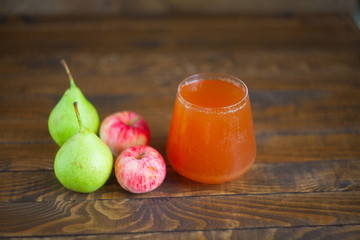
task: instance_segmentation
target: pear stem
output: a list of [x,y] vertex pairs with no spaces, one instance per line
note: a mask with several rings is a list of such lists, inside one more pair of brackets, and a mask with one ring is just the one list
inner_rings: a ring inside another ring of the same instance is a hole
[[65,69],[68,75],[70,82],[70,87],[74,87],[76,86],[71,73],[65,60],[63,59],[62,58],[61,62]]
[[80,129],[81,131],[83,128],[82,122],[80,118],[80,114],[78,108],[76,100],[74,103],[73,103],[76,114],[76,118],[77,117]]

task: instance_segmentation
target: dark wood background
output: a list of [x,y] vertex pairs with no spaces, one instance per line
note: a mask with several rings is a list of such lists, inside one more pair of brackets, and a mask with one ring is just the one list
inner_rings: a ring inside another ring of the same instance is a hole
[[[359,239],[360,229],[360,34],[348,11],[323,10],[311,11],[271,11],[254,14],[199,14],[171,14],[180,10],[171,9],[165,14],[143,16],[136,10],[133,16],[109,13],[93,16],[93,10],[78,17],[78,10],[66,10],[58,6],[56,14],[45,14],[33,12],[12,1],[3,1],[1,9],[0,42],[0,237],[53,238],[89,238],[112,239],[124,238],[157,239]],[[177,175],[169,165],[165,182],[155,191],[140,195],[130,194],[121,189],[113,175],[99,191],[88,194],[75,193],[64,189],[54,176],[53,161],[58,148],[48,133],[47,122],[50,112],[69,85],[66,74],[60,63],[61,58],[66,58],[77,84],[97,109],[101,120],[115,111],[131,110],[142,114],[149,124],[152,134],[151,144],[165,156],[165,147],[177,85],[184,78],[195,73],[211,71],[232,74],[242,79],[249,86],[257,144],[257,159],[250,171],[237,180],[219,185],[209,185],[196,183]],[[103,6],[114,6],[122,1],[105,1]],[[92,8],[91,4],[85,5],[83,9]],[[161,5],[170,2],[154,1]]]
[[145,16],[184,15],[200,15],[257,14],[273,14],[306,13],[337,13],[353,15],[356,10],[357,4],[357,0],[293,0],[289,2],[285,0],[274,0],[270,1],[256,0],[249,1],[245,0],[214,0],[210,1],[204,0],[194,0],[190,1],[176,0],[135,0],[79,0],[75,1],[71,0],[54,0],[50,1],[38,0],[4,0],[0,2],[0,15],[9,16],[25,15],[26,16],[67,16],[72,15],[84,17],[89,15],[96,16],[136,16],[141,17]]

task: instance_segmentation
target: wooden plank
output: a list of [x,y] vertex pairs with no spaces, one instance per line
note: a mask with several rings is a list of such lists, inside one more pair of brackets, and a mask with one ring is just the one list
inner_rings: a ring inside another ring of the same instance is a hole
[[[331,121],[359,124],[357,120],[360,116],[358,109],[360,109],[360,97],[356,94],[359,89],[355,87],[354,90],[341,91],[331,90],[326,91],[314,90],[250,90],[250,97],[254,118],[260,123],[264,124],[268,121],[274,121],[273,124],[283,125],[283,122],[288,122],[289,127],[296,128],[290,125],[299,123],[299,121],[315,123],[318,125],[326,123],[329,124]],[[88,98],[98,110],[99,114],[102,119],[109,114],[114,112],[132,109],[143,112],[143,114],[162,114],[158,120],[167,121],[171,120],[171,113],[175,99],[176,91],[172,91],[174,95],[157,93],[140,95],[136,94],[127,94],[127,96],[117,95],[96,95]],[[53,97],[48,96],[40,97],[30,97],[16,97],[2,98],[0,105],[0,109],[2,113],[2,122],[9,120],[21,120],[28,121],[33,119],[37,119],[41,121],[46,121],[51,111],[59,100],[61,96]],[[166,111],[167,118],[163,119]],[[34,110],[35,103],[37,107]]]
[[[284,132],[282,133],[257,135],[257,152],[256,163],[286,162],[305,162],[335,160],[354,160],[359,159],[360,153],[359,144],[360,146],[360,137],[358,133],[340,133],[332,132],[315,134],[317,133],[292,134]],[[0,153],[0,171],[25,171],[52,170],[55,156],[59,148],[49,136],[45,141],[36,141],[32,140],[26,141],[22,139],[14,143],[5,143],[1,144]],[[156,149],[166,158],[166,147],[167,135],[160,137],[152,137],[150,145]]]
[[25,171],[48,170],[53,171],[53,164],[55,157],[56,153],[59,148],[56,143],[50,140],[46,142],[29,143],[9,144],[2,144],[0,148],[0,171]]
[[[48,130],[48,119],[24,121],[20,119],[14,119],[10,121],[9,120],[5,121],[0,120],[0,144],[27,143],[36,143],[43,142],[48,143],[52,141],[51,137]],[[136,109],[130,109],[133,111],[137,112],[143,116],[149,123],[149,127],[151,131],[152,138],[164,137],[168,135],[168,130],[170,126],[171,114],[165,112],[161,112],[160,116],[155,114],[159,111],[152,111],[150,114],[149,110],[140,111]],[[167,117],[166,122],[158,118],[162,116]],[[102,121],[105,118],[101,118]]]
[[[250,91],[251,102],[255,126],[255,130],[258,135],[280,133],[284,132],[296,134],[318,134],[350,133],[357,134],[360,130],[360,97],[357,93],[359,89],[355,87],[353,91],[339,91],[333,90],[323,91],[315,90],[311,91],[293,90],[265,91]],[[50,113],[57,100],[46,97],[34,97],[22,98],[5,98],[0,105],[3,114],[0,123],[0,139],[3,143],[10,142],[46,141],[51,140],[47,127],[47,120]],[[130,110],[140,113],[148,121],[154,137],[162,137],[167,136],[171,118],[171,113],[175,96],[171,96],[159,94],[135,95],[128,98],[121,96],[92,96],[90,100],[98,110],[101,120],[115,111]],[[38,104],[34,111],[33,104]]]
[[[94,95],[111,96],[115,95],[124,97],[141,96],[154,93],[174,97],[177,84],[186,77],[197,72],[220,71],[232,74],[244,80],[251,90],[262,90],[266,89],[277,90],[354,90],[354,87],[359,87],[358,80],[360,76],[358,52],[353,50],[333,49],[328,51],[312,50],[285,50],[241,51],[223,52],[210,49],[204,52],[178,53],[174,54],[154,53],[141,54],[131,53],[93,54],[89,53],[73,54],[68,61],[76,82],[86,96],[90,98]],[[15,57],[8,57],[0,60],[1,85],[0,92],[3,97],[12,98],[21,96],[49,98],[59,98],[70,85],[64,70],[60,64],[61,55],[48,56],[35,59],[31,56],[19,58]]]
[[[324,75],[320,74],[316,77],[318,70],[289,75],[285,70],[277,70],[283,63],[272,63],[274,74],[266,74],[266,65],[263,69],[260,62],[255,62],[254,65],[260,64],[252,71],[261,72],[266,75],[259,78],[255,74],[245,73],[245,80],[249,86],[251,99],[254,110],[258,108],[281,107],[286,106],[301,109],[307,106],[306,112],[313,110],[331,111],[335,108],[346,110],[345,106],[359,108],[360,97],[356,94],[360,87],[359,82],[360,72],[358,68],[359,60],[352,71],[341,70],[328,72]],[[115,77],[116,73],[111,72],[112,76],[100,73],[89,75],[92,67],[88,65],[87,73],[78,84],[87,98],[98,108],[99,112],[136,107],[172,107],[175,97],[177,85],[187,74],[177,78],[163,75],[162,70],[157,69],[147,77],[142,75],[134,76],[130,74],[119,73],[119,77]],[[48,73],[40,75],[35,72],[26,74],[26,78],[9,78],[5,76],[1,83],[3,87],[1,88],[2,94],[0,105],[3,118],[15,117],[20,118],[48,117],[51,110],[59,100],[68,87],[68,80],[64,73],[55,74],[56,78],[49,79],[49,75],[53,75],[57,71],[44,70]],[[249,70],[253,67],[249,65],[244,67],[243,73]],[[240,67],[242,63],[232,64],[234,69]],[[209,59],[204,59],[204,65],[208,66]],[[40,106],[33,109],[34,104]],[[342,74],[341,81],[338,76]],[[113,109],[105,109],[109,106]],[[239,73],[239,78],[243,75]]]
[[[324,226],[294,227],[266,228],[242,229],[226,229],[197,231],[182,231],[160,232],[138,233],[118,233],[89,235],[83,234],[78,234],[66,236],[47,236],[46,239],[52,239],[56,240],[61,239],[67,239],[70,237],[73,239],[106,239],[110,240],[115,239],[157,239],[161,240],[176,239],[232,239],[237,240],[242,239],[246,240],[251,239],[265,239],[269,240],[276,239],[295,239],[293,240],[308,238],[315,236],[320,239],[336,240],[340,239],[347,240],[357,240],[360,233],[360,225],[356,224],[352,225],[330,226],[332,225]],[[27,237],[27,239],[39,239],[40,238]]]
[[311,133],[297,134],[292,134],[288,132],[283,132],[275,134],[266,134],[257,136],[257,156],[256,161],[264,163],[277,162],[302,162],[311,161],[334,160],[359,159],[360,155],[360,136],[358,132],[351,133],[351,129],[348,133],[337,133],[334,131],[329,130],[316,134]]
[[[54,32],[62,31],[66,30],[71,31],[75,30],[82,31],[94,29],[100,30],[106,32],[113,30],[127,31],[143,29],[147,29],[147,31],[137,34],[156,34],[161,37],[165,37],[158,34],[164,32],[155,32],[151,33],[151,30],[156,29],[167,30],[174,34],[180,34],[184,31],[188,31],[194,29],[201,29],[203,32],[190,32],[195,35],[204,33],[210,34],[213,32],[205,30],[221,30],[228,31],[232,29],[251,29],[256,32],[262,29],[254,29],[255,26],[259,26],[273,29],[276,31],[286,28],[301,31],[305,29],[312,30],[321,30],[321,33],[326,33],[326,29],[338,28],[343,32],[348,33],[357,28],[355,23],[345,14],[310,14],[276,15],[264,15],[260,15],[216,16],[218,17],[206,16],[177,16],[162,18],[141,18],[121,17],[103,16],[89,17],[75,16],[66,18],[58,16],[28,17],[26,22],[20,23],[3,21],[1,32],[9,31],[14,32],[31,29],[36,32],[42,32],[46,30]],[[314,35],[303,35],[303,38],[316,36]],[[240,35],[242,33],[232,32],[236,35]],[[124,36],[129,39],[135,36]],[[195,20],[198,24],[192,24]],[[243,37],[249,37],[252,35],[247,35]],[[326,26],[326,28],[320,28]]]
[[290,5],[281,0],[274,0],[270,3],[259,0],[254,0],[250,2],[243,0],[229,0],[225,2],[221,0],[213,0],[210,4],[200,1],[188,1],[184,2],[180,0],[166,1],[155,0],[150,2],[144,1],[114,0],[106,2],[99,0],[79,0],[75,2],[68,2],[65,0],[56,0],[51,3],[45,2],[40,5],[36,0],[19,0],[15,2],[9,1],[1,2],[0,14],[5,16],[12,15],[39,16],[47,15],[64,16],[74,15],[79,16],[115,15],[138,16],[158,16],[180,14],[212,15],[227,14],[284,14],[304,12],[319,13],[338,13],[342,14],[347,13],[350,15],[354,14],[356,7],[356,0],[350,0],[339,2],[335,0],[314,0],[310,2],[307,1],[295,0]]
[[[162,113],[162,115],[167,114],[171,117],[171,113],[175,100],[175,92],[174,96],[162,95],[161,93],[155,94],[132,94],[130,93],[125,96],[121,95],[99,95],[91,96],[87,98],[97,109],[99,116],[102,120],[107,116],[112,113],[125,110],[140,111],[146,113],[151,111],[155,115]],[[2,113],[2,121],[8,120],[29,121],[36,119],[42,122],[47,120],[52,110],[60,99],[62,96],[42,96],[34,97],[28,96],[26,97],[16,96],[8,97],[1,98],[0,106],[0,110]],[[146,109],[150,109],[150,111],[146,111]]]
[[89,194],[82,194],[73,192],[64,188],[56,178],[53,171],[6,172],[0,172],[0,181],[2,184],[0,187],[0,202],[56,201],[62,201],[75,200],[77,201],[86,200],[146,198],[170,197],[228,195],[267,194],[317,192],[329,192],[360,191],[360,169],[359,160],[342,160],[340,161],[304,162],[290,163],[277,163],[267,164],[255,163],[252,167],[249,172],[236,180],[226,183],[218,185],[210,185],[198,183],[188,180],[178,174],[171,168],[167,168],[167,175],[162,185],[157,189],[144,195],[131,194],[122,189],[117,182],[115,176],[112,174],[107,183],[97,191]]
[[[164,52],[172,52],[176,51],[189,52],[210,49],[217,49],[223,51],[235,51],[247,49],[297,49],[301,48],[322,49],[337,48],[352,49],[359,37],[355,24],[344,20],[345,16],[310,16],[306,15],[286,18],[262,17],[250,22],[251,17],[197,18],[184,18],[144,20],[107,20],[95,19],[98,21],[61,22],[46,22],[33,25],[23,24],[6,25],[0,31],[3,36],[0,42],[2,46],[1,54],[6,56],[16,54],[20,52],[24,55],[41,55],[58,54],[59,57],[70,56],[75,53],[125,53]],[[27,38],[20,44],[19,40]],[[196,24],[192,24],[196,20]]]
[[125,233],[138,233],[170,231],[186,231],[253,228],[276,227],[301,227],[331,225],[339,225],[358,224],[360,220],[360,192],[343,192],[341,193],[317,193],[295,194],[257,195],[245,195],[202,197],[139,199],[105,200],[73,201],[20,202],[22,203],[6,202],[0,202],[0,235],[5,236],[24,236],[86,234]]
[[[53,170],[53,164],[56,154],[60,147],[51,139],[48,140],[40,141],[36,142],[34,141],[15,143],[1,144],[0,153],[0,171],[34,171]],[[156,149],[165,157],[165,152],[166,138],[157,138],[153,137],[151,140],[150,145]]]
[[[307,122],[312,115],[308,118],[301,121],[293,117],[286,116],[285,119],[293,120],[289,126],[282,126],[287,121],[281,120],[277,121],[277,117],[271,120],[270,118],[266,121],[259,121],[254,117],[255,130],[258,150],[258,161],[263,162],[269,162],[279,160],[284,160],[299,161],[307,161],[333,159],[354,159],[359,157],[359,131],[358,120],[354,118],[344,118],[350,115],[345,114],[336,115],[340,118],[324,119],[320,118],[317,122]],[[42,158],[52,159],[55,152],[55,147],[50,145],[51,153],[47,150],[41,152],[39,143],[51,144],[53,142],[48,131],[47,121],[31,121],[14,120],[10,121],[0,121],[0,140],[2,147],[0,151],[5,152],[9,150],[18,148],[29,149],[23,153],[30,156],[32,151],[38,151],[37,157]],[[147,119],[152,133],[151,145],[164,150],[166,144],[171,115],[160,111],[153,111],[159,115],[154,115],[148,111],[139,111]],[[5,159],[11,159],[18,158],[19,152],[12,155],[1,158]],[[21,165],[15,162],[10,168],[17,169],[21,169]],[[35,150],[30,146],[20,146],[21,143],[30,144],[34,144]],[[293,154],[293,149],[301,148],[303,150]],[[346,121],[350,121],[349,125],[339,125]],[[329,144],[334,148],[327,151]],[[266,127],[273,126],[272,130]]]

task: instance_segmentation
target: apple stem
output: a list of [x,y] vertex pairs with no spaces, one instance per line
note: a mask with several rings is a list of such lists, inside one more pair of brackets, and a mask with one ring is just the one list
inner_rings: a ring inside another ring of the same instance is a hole
[[146,155],[146,152],[142,152],[138,157],[135,157],[139,160],[141,160],[142,157]]
[[129,122],[128,125],[131,126],[141,118],[138,116],[136,117]]
[[76,100],[74,103],[73,103],[76,114],[76,118],[77,117],[80,129],[81,131],[83,128],[82,122],[80,118],[80,114],[78,108]]
[[67,74],[68,74],[68,75],[70,82],[70,87],[76,87],[76,86],[71,73],[65,60],[63,59],[62,58],[61,62],[65,69]]

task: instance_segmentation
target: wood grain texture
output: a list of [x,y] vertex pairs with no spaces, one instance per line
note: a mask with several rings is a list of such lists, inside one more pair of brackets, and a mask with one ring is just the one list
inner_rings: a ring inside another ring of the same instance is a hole
[[300,227],[330,225],[355,224],[360,221],[360,192],[347,192],[345,193],[331,193],[287,194],[231,196],[193,197],[165,199],[161,198],[132,200],[128,199],[114,200],[24,202],[17,203],[11,202],[0,202],[0,211],[4,214],[0,215],[0,233],[5,236],[19,235],[23,236],[61,234],[118,233],[173,231],[206,230],[264,227]]
[[254,0],[250,2],[243,0],[229,0],[225,1],[219,0],[214,0],[210,2],[204,0],[190,1],[183,1],[177,0],[167,1],[155,0],[151,1],[141,0],[136,1],[126,0],[109,0],[105,1],[97,0],[79,0],[75,2],[64,0],[55,0],[51,3],[34,0],[20,0],[16,1],[2,1],[0,4],[0,15],[8,16],[19,15],[31,16],[56,15],[75,15],[79,16],[96,15],[119,15],[142,16],[147,15],[156,16],[160,15],[189,14],[209,14],[207,15],[250,13],[254,14],[279,13],[305,12],[336,13],[346,13],[353,14],[356,9],[356,0],[339,1],[331,0],[314,0],[310,2],[307,1],[295,0],[290,4],[283,0],[274,0],[270,3],[259,0]]
[[[187,231],[155,232],[146,233],[104,234],[89,235],[83,234],[61,236],[42,238],[43,239],[67,239],[70,237],[73,239],[131,239],[158,239],[162,240],[173,239],[214,239],[212,240],[221,239],[228,239],[232,240],[245,239],[243,240],[252,239],[262,239],[266,240],[283,239],[296,239],[294,240],[306,239],[314,236],[319,239],[337,240],[340,238],[346,240],[357,240],[360,233],[360,225],[342,225],[340,226],[331,226],[297,227],[264,228],[244,229],[231,229],[233,230],[226,229],[202,231]],[[38,238],[28,237],[26,239],[40,239]]]
[[[95,19],[83,22],[75,19],[69,21],[53,20],[39,22],[19,24],[4,24],[0,30],[2,47],[1,54],[5,56],[13,56],[18,53],[24,56],[31,54],[40,58],[46,56],[55,56],[62,58],[74,56],[82,57],[91,54],[121,54],[129,53],[140,55],[146,59],[145,53],[175,53],[179,54],[214,50],[226,53],[233,52],[255,50],[295,50],[299,51],[303,49],[319,50],[332,49],[352,49],[358,39],[357,26],[349,20],[347,16],[339,15],[321,16],[301,15],[303,16],[275,17],[236,17],[230,22],[227,17],[214,18],[210,17],[197,18],[193,17],[186,18],[146,19],[135,20],[129,19]],[[15,40],[27,38],[20,44]],[[91,58],[85,62],[94,63]],[[32,34],[27,34],[30,30]]]
[[[360,138],[357,133],[323,133],[315,134],[307,133],[291,134],[283,132],[268,134],[257,134],[257,154],[256,163],[289,162],[303,162],[326,161],[332,160],[336,161],[355,160],[359,158],[360,152],[359,146],[360,144]],[[52,170],[56,153],[59,148],[51,139],[44,141],[26,140],[22,139],[17,143],[5,143],[1,144],[0,153],[1,158],[0,167],[0,171],[25,171]],[[156,149],[166,158],[166,145],[167,135],[165,136],[151,139],[150,145]],[[294,152],[294,146],[302,151]]]
[[163,184],[157,189],[144,195],[131,194],[122,189],[117,182],[113,174],[108,181],[102,188],[95,192],[88,194],[82,194],[69,191],[62,186],[55,177],[54,172],[50,171],[8,172],[0,172],[0,181],[2,184],[0,187],[0,202],[20,202],[43,201],[65,201],[74,200],[79,201],[83,200],[120,199],[152,198],[167,197],[234,195],[246,195],[251,194],[255,195],[289,193],[334,192],[356,191],[360,190],[360,166],[357,160],[343,160],[339,161],[306,162],[290,163],[266,164],[255,164],[250,171],[238,179],[230,182],[219,185],[212,185],[197,183],[186,179],[178,174],[170,167],[167,170],[167,177]]
[[[290,15],[271,16],[132,18],[27,17],[0,21],[0,147],[0,238],[20,237],[47,239],[75,238],[80,239],[297,239],[357,239],[360,233],[360,91],[360,33],[354,23],[345,15]],[[80,194],[65,190],[54,176],[53,161],[58,148],[49,135],[47,121],[50,112],[70,84],[60,62],[63,57],[67,60],[77,84],[99,111],[100,119],[116,111],[129,109],[142,114],[148,122],[152,133],[151,144],[166,158],[165,149],[177,85],[184,78],[195,73],[212,71],[228,73],[240,77],[249,87],[257,144],[257,159],[251,170],[235,181],[219,185],[209,185],[192,182],[180,176],[167,164],[167,175],[163,184],[156,190],[142,195],[131,194],[121,189],[113,174],[104,186],[94,193]]]

